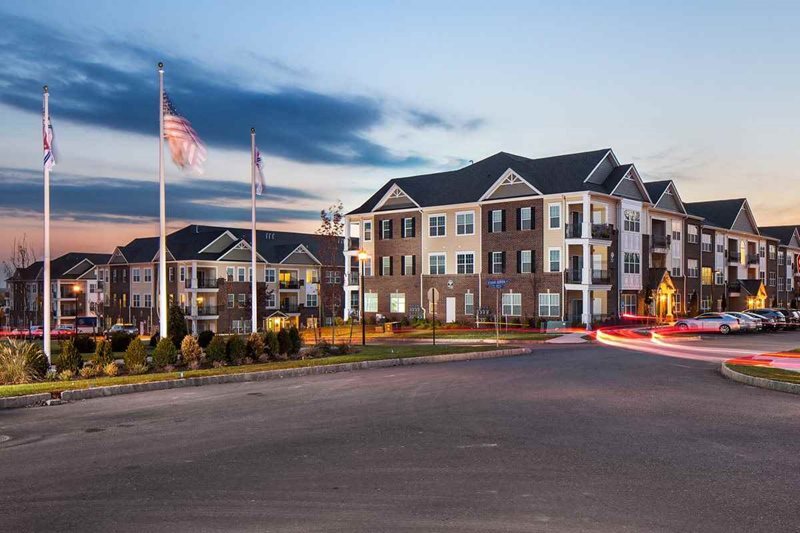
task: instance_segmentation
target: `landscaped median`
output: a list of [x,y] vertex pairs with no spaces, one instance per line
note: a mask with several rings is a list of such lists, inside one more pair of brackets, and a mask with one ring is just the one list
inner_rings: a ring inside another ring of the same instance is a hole
[[767,354],[728,360],[722,363],[720,370],[725,377],[748,385],[789,393],[800,394],[800,349],[796,349],[789,352]]
[[304,359],[202,369],[64,381],[46,381],[17,385],[0,386],[0,408],[36,405],[51,397],[60,397],[65,400],[72,400],[162,389],[230,382],[257,381],[304,375],[345,371],[363,368],[381,367],[518,355],[529,351],[524,348],[507,348],[499,350],[487,345],[477,346],[454,345],[436,346],[411,345],[407,346],[384,345],[356,347],[357,352],[353,354],[312,359]]

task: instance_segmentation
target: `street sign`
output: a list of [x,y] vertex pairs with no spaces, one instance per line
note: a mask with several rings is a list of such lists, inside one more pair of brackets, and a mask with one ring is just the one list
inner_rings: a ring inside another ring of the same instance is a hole
[[435,288],[430,288],[427,292],[428,301],[436,303],[438,303],[439,299],[439,291]]
[[492,280],[487,280],[487,286],[490,288],[499,289],[503,289],[505,286],[509,281],[508,279],[494,279]]

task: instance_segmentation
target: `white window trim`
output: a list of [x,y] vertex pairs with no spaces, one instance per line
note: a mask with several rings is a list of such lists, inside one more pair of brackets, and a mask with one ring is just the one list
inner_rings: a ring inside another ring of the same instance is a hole
[[[447,217],[446,213],[434,213],[434,214],[428,214],[427,235],[428,238],[442,238],[447,236]],[[440,235],[431,235],[431,218],[435,217],[444,217],[444,234]]]
[[[519,267],[520,273],[528,274],[529,273],[533,273],[534,269],[533,260],[533,250],[520,250],[520,263]],[[522,265],[525,263],[522,259],[522,254],[527,252],[530,256],[528,263],[530,270],[526,272],[523,270]]]
[[[372,221],[363,221],[364,229],[361,236],[365,242],[371,242],[372,240],[374,227]],[[369,234],[369,238],[366,238],[366,226],[369,226],[370,229]]]
[[[555,273],[562,272],[563,270],[562,251],[560,247],[549,247],[546,260],[547,261],[546,268],[546,272],[551,272]],[[551,262],[550,255],[552,251],[557,251],[559,256],[559,270],[551,270]]]
[[[562,305],[561,298],[561,294],[554,292],[547,292],[543,293],[538,293],[538,315],[541,317],[558,317],[561,315],[551,314],[551,309],[555,306],[550,302],[551,298],[555,298],[558,302],[558,307],[559,312],[560,314]],[[548,311],[547,313],[542,313],[542,296],[547,296],[548,301],[545,307],[547,307]]]
[[[520,220],[519,218],[518,224],[521,231],[529,231],[533,229],[534,223],[534,210],[532,206],[524,206],[519,208]],[[522,212],[527,209],[530,214],[529,223],[530,221],[530,228],[522,228]]]
[[[391,292],[390,295],[390,305],[389,307],[390,313],[406,313],[406,294],[403,292]],[[399,296],[402,296],[402,309],[398,310],[393,310],[394,299],[397,297],[399,301]]]
[[[464,315],[471,316],[475,314],[475,301],[474,294],[468,290],[464,295]],[[467,296],[470,296],[472,301],[471,305],[472,309],[471,311],[468,310],[467,305]]]
[[[428,255],[428,260],[427,269],[428,275],[447,275],[447,254],[444,252],[430,252]],[[431,256],[440,256],[444,257],[444,274],[431,274]]]
[[[550,230],[561,230],[563,226],[563,211],[561,203],[547,203],[547,228]],[[551,208],[553,206],[557,207],[559,212],[558,216],[559,224],[557,227],[552,226],[551,221],[552,223]]]
[[[455,213],[455,226],[456,236],[471,236],[475,235],[476,223],[475,210],[470,210],[468,211],[460,211]],[[472,233],[458,233],[458,215],[472,215]]]
[[456,254],[456,275],[459,275],[458,270],[458,259],[459,255],[468,255],[472,256],[472,261],[473,273],[465,273],[461,275],[466,275],[475,274],[477,270],[476,259],[476,255],[474,251],[457,251]]
[[[517,317],[522,315],[522,293],[510,291],[506,293],[502,293],[501,298],[501,316],[508,317]],[[514,301],[518,296],[519,302],[519,313],[514,313],[514,308],[516,305]],[[505,301],[506,297],[510,297],[511,302],[507,305]],[[509,313],[504,312],[507,306],[511,308]]]

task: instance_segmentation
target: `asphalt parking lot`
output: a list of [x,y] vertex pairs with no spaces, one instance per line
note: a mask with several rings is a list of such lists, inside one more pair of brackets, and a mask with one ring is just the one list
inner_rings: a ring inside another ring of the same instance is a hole
[[[738,351],[757,353],[768,352],[778,352],[800,348],[800,330],[792,331],[768,331],[756,333],[735,333],[727,335],[715,334],[703,334],[699,336],[704,347],[730,349],[732,354],[730,357],[736,356]],[[681,344],[680,336],[669,339],[671,344]],[[697,342],[693,340],[682,341],[690,346]]]

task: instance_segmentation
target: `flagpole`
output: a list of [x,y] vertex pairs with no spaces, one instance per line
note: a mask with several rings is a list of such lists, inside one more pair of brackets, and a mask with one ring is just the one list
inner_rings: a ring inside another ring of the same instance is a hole
[[[52,365],[51,350],[51,302],[50,227],[50,166],[46,160],[44,167],[44,249],[43,312],[43,336],[44,352],[47,358],[48,365]],[[43,90],[43,121],[43,134],[47,140],[49,130],[49,97],[48,86],[44,85]],[[49,146],[50,156],[54,158],[52,146]]]
[[256,187],[255,142],[255,128],[251,128],[251,220],[252,224],[251,233],[251,267],[252,271],[251,278],[251,332],[256,333],[258,328],[257,319],[257,264],[256,260],[257,254],[256,207]]
[[167,290],[166,241],[165,189],[165,175],[163,149],[164,141],[164,114],[163,110],[164,94],[164,83],[163,79],[164,69],[163,63],[158,62],[159,84],[159,101],[158,105],[159,111],[159,183],[160,217],[159,266],[159,334],[161,338],[166,338],[168,334],[167,315],[168,311],[167,304]]

